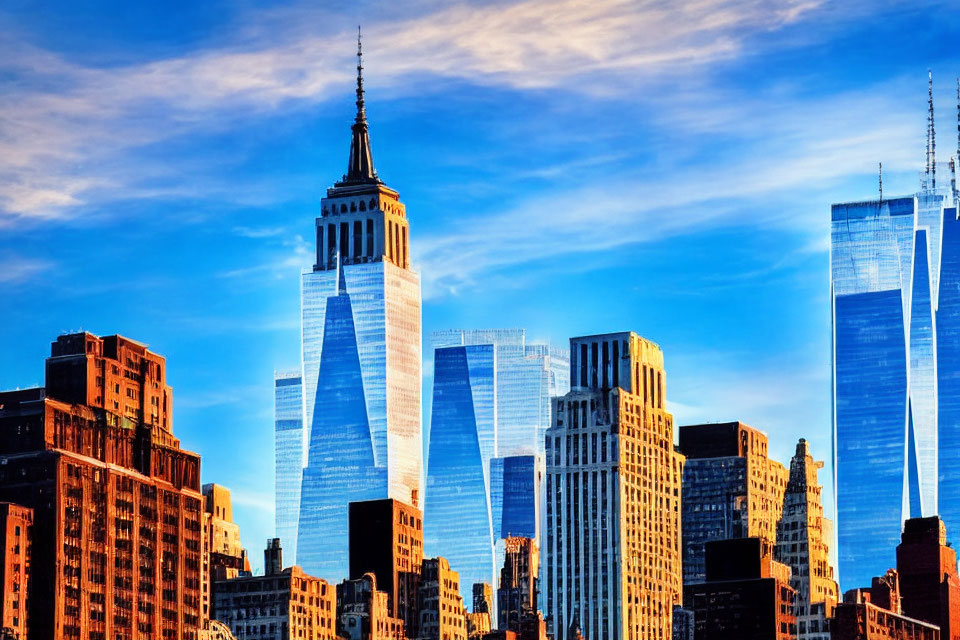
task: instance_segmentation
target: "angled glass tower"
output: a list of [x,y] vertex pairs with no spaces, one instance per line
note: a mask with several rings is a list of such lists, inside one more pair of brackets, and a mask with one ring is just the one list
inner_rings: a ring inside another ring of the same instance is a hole
[[304,449],[303,432],[303,412],[301,372],[275,372],[275,531],[291,558],[296,558],[296,547],[300,502],[302,463]]
[[832,210],[831,290],[833,325],[833,418],[839,574],[843,590],[866,584],[893,562],[904,519],[941,515],[950,530],[960,531],[960,508],[950,496],[960,490],[960,304],[960,237],[953,189],[936,188],[935,167],[931,161],[921,190],[916,196],[833,205]]
[[503,553],[501,539],[511,534],[538,539],[543,486],[543,435],[550,422],[550,398],[568,391],[569,352],[542,344],[526,344],[524,330],[472,330],[448,330],[434,333],[434,385],[424,513],[424,553],[446,557],[461,575],[461,593],[468,599],[473,583],[484,582],[496,586]]
[[427,556],[440,555],[448,559],[460,574],[461,594],[472,593],[472,584],[483,582],[494,585],[496,571],[491,496],[490,462],[496,451],[496,374],[494,345],[470,345],[437,349],[434,358],[434,380],[431,435],[424,516],[424,551]]
[[358,49],[357,115],[353,125],[348,171],[321,200],[322,214],[316,220],[316,264],[302,275],[301,310],[304,410],[305,466],[303,470],[298,526],[297,561],[306,572],[336,582],[348,576],[348,502],[392,498],[417,507],[421,489],[421,296],[419,276],[411,269],[409,255],[409,225],[397,192],[384,185],[374,170],[364,104],[361,57]]

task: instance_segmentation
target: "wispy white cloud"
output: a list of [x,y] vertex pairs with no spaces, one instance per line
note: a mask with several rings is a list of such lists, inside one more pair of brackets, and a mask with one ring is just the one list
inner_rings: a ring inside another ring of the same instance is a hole
[[281,278],[297,274],[304,268],[313,262],[313,247],[300,235],[294,235],[292,238],[283,242],[285,250],[268,261],[248,266],[225,270],[217,275],[223,278],[245,278],[253,276],[260,276],[272,278]]
[[274,500],[275,496],[271,493],[241,488],[241,489],[231,489],[231,501],[234,505],[251,509],[272,515],[274,511]]
[[257,227],[237,226],[233,228],[233,232],[239,236],[252,239],[260,239],[281,236],[289,231],[283,227]]
[[[457,218],[419,238],[413,248],[415,261],[425,275],[424,294],[427,298],[456,293],[482,275],[501,268],[559,256],[569,256],[572,263],[581,254],[720,227],[745,226],[784,229],[820,236],[807,242],[804,250],[825,250],[821,237],[827,233],[824,213],[836,186],[848,177],[876,174],[878,158],[889,171],[907,172],[918,165],[917,141],[922,139],[923,115],[899,98],[912,89],[910,80],[901,78],[876,86],[818,99],[762,96],[739,101],[732,96],[676,96],[658,112],[659,123],[674,130],[678,138],[711,148],[703,140],[720,134],[740,139],[740,145],[716,145],[714,155],[690,159],[682,154],[679,160],[608,176],[603,184],[578,185],[534,195],[505,210],[484,215]],[[704,108],[704,102],[721,107]]]
[[32,258],[6,253],[8,254],[0,254],[0,284],[14,284],[27,281],[48,271],[54,267],[53,263],[46,260]]
[[[237,124],[236,118],[256,118],[303,101],[322,101],[342,94],[352,81],[347,34],[330,22],[304,19],[312,10],[303,7],[276,14],[271,31],[248,29],[234,42],[173,58],[100,68],[81,65],[20,41],[9,41],[0,53],[0,68],[15,78],[0,97],[0,220],[61,216],[76,213],[82,205],[119,199],[176,195],[177,188],[146,188],[143,178],[165,170],[162,163],[140,157],[135,173],[116,160],[133,149],[198,132],[216,132]],[[683,69],[690,70],[741,54],[750,35],[780,28],[813,12],[821,3],[813,0],[686,0],[682,2],[607,0],[585,3],[574,0],[527,0],[522,2],[434,8],[413,19],[375,22],[367,27],[370,63],[378,72],[369,82],[399,93],[420,89],[407,80],[413,75],[432,74],[526,89],[559,87],[566,91],[616,92],[626,78],[632,82]]]

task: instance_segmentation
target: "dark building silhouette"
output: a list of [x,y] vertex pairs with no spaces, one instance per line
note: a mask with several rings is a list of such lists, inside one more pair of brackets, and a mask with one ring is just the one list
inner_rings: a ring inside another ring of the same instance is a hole
[[541,640],[546,637],[546,624],[538,608],[538,599],[539,551],[534,539],[523,537],[510,537],[505,539],[505,548],[504,563],[500,575],[500,585],[497,592],[498,629],[516,632],[518,640]]
[[267,546],[264,551],[264,572],[268,575],[275,575],[281,573],[283,568],[282,549],[280,542],[280,538],[273,538],[268,540]]
[[492,601],[493,602],[492,586],[487,583],[475,583],[472,588],[473,598],[473,613],[484,613],[492,615],[493,611]]
[[939,628],[935,625],[908,617],[902,614],[899,577],[897,570],[889,569],[884,576],[872,578],[871,587],[850,590],[844,594],[843,602],[836,606],[831,624],[831,640],[939,640],[940,636]]
[[[5,630],[13,640],[25,640],[28,636],[28,602],[33,514],[31,509],[14,503],[0,503],[0,572],[0,629]],[[4,637],[0,631],[0,638]]]
[[694,612],[696,640],[728,640],[732,639],[769,640],[792,640],[796,634],[796,619],[794,613],[795,590],[790,587],[790,572],[787,566],[773,560],[772,548],[759,538],[744,538],[707,542],[705,548],[706,582],[684,586],[684,608]]
[[956,551],[946,545],[946,530],[943,522],[936,516],[925,518],[914,518],[906,521],[896,553],[902,606],[905,615],[940,626],[940,637],[944,640],[960,640],[960,580],[958,576]]
[[518,537],[505,538],[505,559],[500,575],[500,581],[497,595],[498,629],[507,629],[520,633],[520,625],[526,614],[535,614],[537,610],[537,599],[539,563],[539,553],[535,541],[530,538]]
[[423,556],[423,533],[422,512],[417,508],[392,499],[384,499],[349,503],[349,555],[350,579],[359,579],[367,573],[374,573],[379,590],[387,592],[389,616],[403,620],[407,635],[416,638],[418,627],[417,599]]
[[46,365],[46,388],[0,393],[0,466],[0,498],[32,508],[34,515],[29,612],[31,640],[122,639],[194,640],[203,623],[201,608],[202,504],[199,455],[182,449],[171,426],[171,389],[165,383],[166,361],[142,344],[117,335],[101,338],[87,332],[61,336],[53,344]]

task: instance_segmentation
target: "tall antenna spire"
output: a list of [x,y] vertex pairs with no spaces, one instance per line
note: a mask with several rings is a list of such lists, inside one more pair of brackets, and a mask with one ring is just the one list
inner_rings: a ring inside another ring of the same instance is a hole
[[880,162],[879,165],[878,177],[879,189],[879,202],[881,209],[883,202],[883,192],[882,169],[882,162]]
[[932,191],[936,189],[935,142],[934,112],[934,108],[932,92],[932,71],[928,69],[928,120],[927,143],[927,166],[926,171]]
[[357,49],[357,68],[356,105],[357,110],[354,124],[352,126],[352,136],[348,166],[348,170],[339,184],[382,184],[376,174],[373,164],[368,125],[366,118],[363,85],[362,44],[360,27],[358,24]]
[[362,62],[362,50],[361,29],[359,24],[358,26],[357,49],[357,73],[356,104],[357,108],[356,123],[366,123],[366,118],[364,100],[364,94],[362,73],[363,69]]

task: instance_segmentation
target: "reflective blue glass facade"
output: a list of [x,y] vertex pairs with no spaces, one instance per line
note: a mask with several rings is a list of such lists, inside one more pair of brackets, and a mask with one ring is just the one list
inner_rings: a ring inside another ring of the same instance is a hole
[[[433,405],[428,449],[424,525],[424,554],[445,556],[460,573],[462,594],[467,598],[475,581],[497,585],[497,569],[502,561],[502,536],[522,535],[538,539],[543,470],[543,434],[550,423],[550,397],[569,388],[569,352],[541,344],[526,344],[524,330],[506,330],[452,330],[433,333],[432,342],[435,348]],[[478,478],[477,469],[482,472],[483,499],[465,505],[464,477]],[[461,452],[465,432],[478,443],[475,455],[454,462],[448,451]],[[484,519],[484,526],[471,527],[478,539],[467,541],[460,514],[472,510],[470,518]],[[459,499],[445,486],[460,486]],[[483,548],[483,552],[470,555],[466,549]],[[457,389],[457,401],[450,395]]]
[[945,492],[957,478],[954,472],[958,446],[955,424],[960,413],[960,403],[953,399],[960,388],[960,302],[957,254],[960,240],[953,208],[945,208],[947,194],[926,189],[915,197],[834,205],[832,209],[831,280],[833,315],[834,455],[839,574],[843,590],[867,584],[891,565],[904,518],[950,513],[953,508]]
[[544,435],[550,423],[550,399],[569,392],[569,353],[567,349],[539,343],[527,343],[524,329],[502,329],[468,330],[453,329],[433,332],[431,342],[434,349],[452,346],[486,344],[494,345],[497,359],[497,444],[496,455],[500,457],[523,455],[542,455]]
[[539,513],[537,496],[539,496],[542,473],[539,467],[539,459],[534,456],[514,456],[499,459],[502,463],[502,475],[501,508],[498,514],[498,539],[514,536],[527,537],[535,540],[539,539]]
[[303,413],[301,372],[275,373],[275,531],[290,558],[296,558],[296,548],[300,501],[301,479],[303,451]]
[[956,542],[960,537],[960,222],[957,218],[957,207],[944,208],[937,315],[936,320],[937,337],[938,397],[938,435],[939,499],[940,515],[947,528],[948,537]]
[[470,345],[435,350],[432,420],[424,517],[424,552],[426,556],[442,555],[459,572],[461,593],[465,598],[472,593],[472,584],[482,582],[494,585],[496,573],[493,525],[490,491],[490,462],[496,446],[495,397],[496,383],[495,353],[493,345]]

